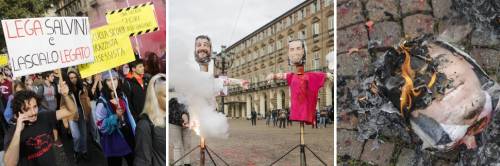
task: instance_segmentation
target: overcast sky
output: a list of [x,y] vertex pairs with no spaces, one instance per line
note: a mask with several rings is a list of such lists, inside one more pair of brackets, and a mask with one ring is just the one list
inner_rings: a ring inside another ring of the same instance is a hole
[[[169,56],[188,56],[193,57],[194,43],[195,37],[202,34],[207,35],[211,38],[214,51],[219,51],[222,44],[228,47],[259,28],[304,1],[305,0],[174,0],[169,2],[168,7],[169,17],[167,23],[169,27]],[[239,13],[239,19],[237,19]]]

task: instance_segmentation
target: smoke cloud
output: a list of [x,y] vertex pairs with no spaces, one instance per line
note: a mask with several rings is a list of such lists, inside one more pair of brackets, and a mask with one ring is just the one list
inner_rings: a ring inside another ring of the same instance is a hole
[[182,55],[170,55],[170,64],[169,73],[170,77],[169,82],[169,88],[174,88],[178,101],[186,105],[190,115],[190,123],[193,125],[193,129],[199,127],[200,135],[206,138],[228,138],[228,123],[224,114],[216,112],[216,103],[215,98],[219,93],[220,88],[223,84],[207,72],[201,72],[198,68],[193,57],[193,52],[187,52]]

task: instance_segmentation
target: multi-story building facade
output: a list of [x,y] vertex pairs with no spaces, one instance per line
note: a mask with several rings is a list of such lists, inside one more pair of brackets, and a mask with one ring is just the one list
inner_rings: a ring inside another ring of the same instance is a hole
[[95,1],[91,3],[93,3],[96,1],[94,0],[59,0],[59,1],[56,5],[56,14],[60,16],[87,16],[88,14],[88,9],[91,2],[91,1]]
[[[287,54],[288,46],[288,41],[294,39],[304,39],[306,42],[307,59],[305,67],[306,71],[327,71],[326,55],[333,51],[334,40],[333,36],[334,32],[333,22],[334,12],[333,0],[306,0],[260,28],[247,36],[228,47],[226,51],[231,53],[232,66],[227,70],[227,77],[245,79],[251,82],[250,87],[247,91],[237,87],[231,87],[228,94],[225,98],[224,111],[227,116],[239,118],[249,118],[252,109],[259,113],[261,117],[265,115],[265,112],[275,109],[289,108],[290,104],[290,94],[286,81],[276,81],[272,83],[268,83],[264,78],[271,73],[295,71],[295,69],[288,64],[288,58]],[[320,91],[318,98],[318,110],[333,105],[332,82],[328,80]],[[222,70],[216,69],[214,74],[218,76]],[[222,98],[218,97],[217,102],[220,107],[221,99]]]
[[133,47],[136,48],[136,44],[138,44],[142,55],[146,52],[155,52],[159,54],[165,49],[166,33],[166,9],[165,0],[96,0],[60,0],[56,6],[56,14],[60,16],[88,16],[89,18],[91,28],[96,28],[107,24],[105,13],[109,11],[145,3],[151,2],[154,4],[155,16],[160,30],[150,33],[141,35],[137,37],[137,40],[132,40]]

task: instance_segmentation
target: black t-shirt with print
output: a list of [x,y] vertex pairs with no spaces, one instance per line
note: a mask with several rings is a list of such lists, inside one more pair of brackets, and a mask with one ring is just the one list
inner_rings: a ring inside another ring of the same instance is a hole
[[[23,166],[37,166],[56,165],[55,160],[55,155],[52,147],[53,145],[53,138],[52,129],[54,129],[57,121],[55,111],[42,111],[38,113],[37,120],[33,123],[25,126],[25,127],[21,133],[20,144],[20,149],[19,160],[18,165]],[[6,143],[10,143],[16,127],[12,126],[8,131]]]

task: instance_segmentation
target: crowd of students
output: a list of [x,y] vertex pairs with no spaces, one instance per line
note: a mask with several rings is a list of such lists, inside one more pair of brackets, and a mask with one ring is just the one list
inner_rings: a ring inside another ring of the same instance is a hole
[[[121,166],[124,160],[129,166],[136,165],[166,165],[166,155],[166,111],[166,100],[165,51],[160,56],[152,52],[145,52],[143,60],[136,54],[136,60],[132,62],[86,78],[81,78],[77,68],[66,68],[44,72],[18,78],[11,78],[9,69],[5,66],[0,72],[0,117],[0,136],[2,140],[0,156],[5,165],[55,165],[57,160],[54,149],[66,146],[72,146],[74,161],[80,165],[92,159],[97,154],[89,154],[89,147],[96,145],[108,166]],[[64,143],[63,139],[71,140],[70,143]]]

